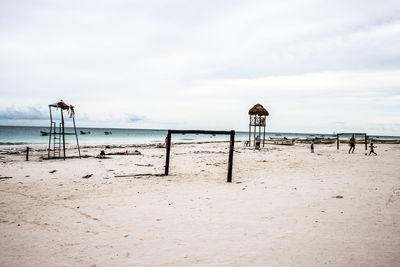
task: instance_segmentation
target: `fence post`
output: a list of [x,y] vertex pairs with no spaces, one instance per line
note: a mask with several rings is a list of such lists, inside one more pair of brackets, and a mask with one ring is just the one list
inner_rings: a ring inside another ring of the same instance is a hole
[[339,150],[339,134],[337,134],[337,150]]
[[233,160],[234,142],[235,136],[235,132],[233,129],[230,133],[230,143],[229,156],[228,169],[227,182],[230,183],[232,182],[232,172]]
[[29,161],[29,147],[26,147],[26,161]]
[[168,175],[169,173],[169,166],[170,154],[171,138],[171,132],[169,129],[168,131],[166,145],[166,158],[165,171],[165,175]]

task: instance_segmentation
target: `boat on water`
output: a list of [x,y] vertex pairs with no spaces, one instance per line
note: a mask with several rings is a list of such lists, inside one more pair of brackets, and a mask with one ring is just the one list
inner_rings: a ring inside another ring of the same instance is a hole
[[110,131],[105,131],[104,134],[107,135],[111,135],[113,133]]
[[82,131],[81,129],[80,134],[83,135],[91,134],[91,132],[89,131]]
[[48,136],[51,134],[49,132],[41,131],[40,130],[40,135],[43,136]]

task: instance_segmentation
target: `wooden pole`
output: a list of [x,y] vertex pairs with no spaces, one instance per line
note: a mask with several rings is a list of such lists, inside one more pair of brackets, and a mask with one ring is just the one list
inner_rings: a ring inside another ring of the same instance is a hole
[[78,148],[79,158],[81,158],[80,148],[78,138],[76,127],[75,118],[73,115],[73,121],[75,133],[77,144]]
[[51,106],[49,106],[50,118],[50,125],[49,140],[48,155],[48,159],[50,159],[51,142],[52,132],[52,124],[53,126],[52,119]]
[[169,173],[169,166],[170,154],[171,138],[171,132],[172,131],[168,130],[167,138],[166,151],[166,158],[165,171],[165,175],[168,175]]
[[[61,142],[62,138],[62,124],[60,121],[59,126],[58,132],[59,130],[58,137],[58,158],[61,158],[61,146],[62,140]],[[54,158],[55,156],[55,149],[54,151]],[[54,143],[56,142],[55,137],[54,142]]]
[[256,127],[257,122],[256,124],[257,121],[257,115],[254,115],[254,136],[253,145],[255,148],[256,131],[257,133]]
[[249,141],[248,145],[251,146],[251,116],[250,114],[249,128]]
[[264,119],[264,126],[263,141],[263,148],[265,145],[265,135],[266,121],[266,116]]
[[61,112],[62,126],[62,130],[63,146],[63,158],[65,161],[66,156],[65,149],[65,132],[64,121],[63,110],[61,107]]
[[367,145],[367,134],[365,134],[365,150],[368,150]]
[[234,142],[235,136],[235,132],[233,129],[230,133],[230,147],[229,154],[228,169],[227,182],[230,183],[232,182],[232,172],[233,160]]
[[339,150],[339,134],[337,134],[337,150]]
[[53,125],[53,157],[55,157],[56,145],[56,137],[57,139],[56,133],[57,129],[56,124],[57,123],[53,121],[52,123]]
[[29,147],[26,147],[26,161],[29,161]]

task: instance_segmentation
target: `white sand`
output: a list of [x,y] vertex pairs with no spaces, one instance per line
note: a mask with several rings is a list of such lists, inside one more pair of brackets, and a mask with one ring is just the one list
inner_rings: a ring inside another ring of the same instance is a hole
[[[377,156],[365,156],[362,145],[358,145],[355,154],[347,154],[345,145],[337,152],[335,145],[316,145],[316,154],[309,153],[309,145],[297,144],[293,147],[268,145],[259,152],[237,143],[234,157],[233,184],[226,183],[228,152],[228,143],[200,144],[172,145],[170,176],[119,177],[114,175],[149,173],[160,174],[164,173],[165,148],[137,148],[143,155],[113,156],[109,159],[94,158],[40,161],[38,156],[46,152],[35,152],[30,162],[24,161],[24,155],[0,155],[0,177],[9,176],[13,178],[0,180],[0,266],[184,266],[193,265],[226,266],[400,266],[400,145],[378,145]],[[84,149],[83,154],[96,155],[100,149]],[[88,174],[94,174],[89,179],[81,178]]]

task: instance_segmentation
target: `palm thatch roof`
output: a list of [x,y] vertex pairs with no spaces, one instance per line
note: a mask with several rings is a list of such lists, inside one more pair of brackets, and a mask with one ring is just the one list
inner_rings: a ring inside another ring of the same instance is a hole
[[72,106],[66,103],[62,100],[59,101],[59,102],[51,104],[48,106],[59,108],[63,108],[61,109],[66,110],[70,109],[70,106]]
[[62,100],[58,101],[60,102],[54,103],[49,105],[49,107],[60,108],[64,110],[67,110],[70,117],[71,118],[75,115],[74,106],[66,103]]
[[267,110],[260,104],[258,104],[254,105],[249,111],[248,114],[251,115],[268,116],[269,114]]

